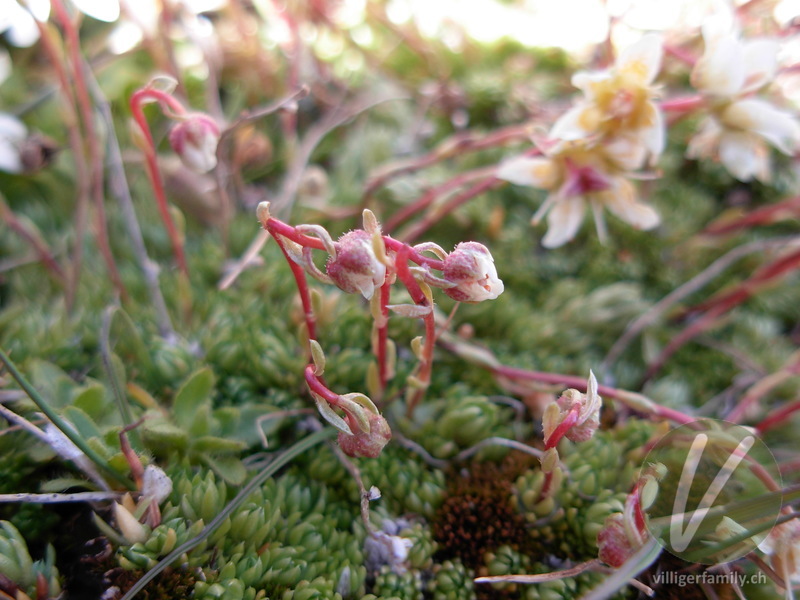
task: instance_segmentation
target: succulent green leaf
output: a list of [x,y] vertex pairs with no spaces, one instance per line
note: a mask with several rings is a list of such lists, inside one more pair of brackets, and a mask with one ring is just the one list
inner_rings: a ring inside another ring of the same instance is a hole
[[216,457],[204,456],[203,461],[218,475],[227,483],[236,486],[242,485],[246,478],[247,472],[243,464],[240,459],[233,457]]
[[190,375],[178,391],[173,402],[172,411],[176,423],[185,428],[190,428],[194,420],[196,413],[204,402],[210,402],[210,396],[214,386],[214,375],[210,368],[205,367]]

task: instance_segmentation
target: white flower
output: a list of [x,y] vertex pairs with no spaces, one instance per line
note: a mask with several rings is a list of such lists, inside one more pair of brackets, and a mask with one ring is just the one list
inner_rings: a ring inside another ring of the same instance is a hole
[[632,169],[640,168],[649,154],[651,163],[663,152],[665,144],[665,128],[660,110],[652,100],[654,93],[652,84],[660,68],[663,53],[661,37],[656,34],[648,34],[620,54],[613,68],[600,72],[578,72],[573,76],[572,83],[584,92],[584,99],[560,118],[554,125],[550,133],[551,138],[569,141],[589,138],[593,136],[624,136],[625,143],[637,147],[625,150],[629,160],[625,168]]
[[26,126],[17,118],[7,113],[0,113],[0,171],[12,173],[17,173],[22,172],[24,168],[20,151],[20,147],[27,137],[28,133]]
[[475,242],[462,242],[444,259],[443,278],[447,281],[456,285],[444,289],[445,294],[458,301],[472,303],[497,298],[504,290],[504,284],[498,277],[493,258],[489,250],[482,244]]
[[687,151],[688,158],[715,157],[739,180],[746,181],[755,178],[766,182],[771,177],[767,142],[788,156],[800,150],[800,124],[792,114],[777,108],[768,102],[751,96],[774,78],[777,70],[778,42],[762,39],[742,41],[734,31],[731,22],[714,19],[703,26],[705,52],[692,71],[691,83],[708,98],[711,106],[711,115],[702,122],[698,132],[690,142]]
[[604,207],[621,219],[638,229],[647,230],[655,228],[661,221],[654,209],[638,200],[634,186],[618,168],[623,152],[609,153],[602,145],[589,148],[579,144],[560,145],[555,154],[543,157],[516,157],[501,164],[495,176],[517,184],[530,186],[550,191],[548,197],[533,217],[534,226],[546,214],[549,229],[541,243],[548,248],[559,247],[574,238],[582,222],[587,208],[591,207],[600,236],[604,241],[606,234],[602,211]]

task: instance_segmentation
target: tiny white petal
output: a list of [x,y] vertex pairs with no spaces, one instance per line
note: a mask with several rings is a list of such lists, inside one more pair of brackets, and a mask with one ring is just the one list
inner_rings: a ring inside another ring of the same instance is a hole
[[741,181],[749,181],[755,177],[763,181],[769,178],[769,166],[767,152],[763,142],[756,136],[748,132],[726,131],[720,139],[719,154],[720,161],[732,175]]
[[27,128],[24,123],[12,115],[7,113],[0,113],[0,139],[5,139],[14,142],[18,142],[24,140],[27,136]]
[[660,69],[663,55],[663,40],[661,34],[648,33],[637,42],[625,49],[619,56],[616,62],[617,70],[633,71],[640,75],[642,84],[648,85],[655,79]]
[[585,202],[582,196],[567,196],[559,199],[548,213],[548,231],[542,241],[543,246],[549,248],[557,248],[574,238],[582,222],[585,210]]
[[736,24],[733,13],[727,5],[723,3],[717,3],[716,9],[713,15],[706,18],[703,22],[702,27],[702,35],[707,46],[716,42],[722,38],[737,33],[736,28]]
[[664,122],[663,115],[660,109],[654,105],[652,114],[654,118],[653,123],[642,132],[643,143],[647,148],[650,154],[650,164],[654,164],[664,151],[666,144],[666,128]]
[[739,129],[756,133],[763,137],[784,154],[790,155],[795,153],[800,145],[800,124],[790,113],[776,108],[768,102],[760,99],[748,98],[731,104],[722,114],[722,119],[724,123]]
[[745,82],[744,48],[737,38],[730,36],[725,36],[712,45],[706,47],[705,53],[696,64],[691,75],[691,82],[694,87],[707,94],[725,97],[734,96],[740,92]]
[[614,215],[637,229],[644,230],[651,230],[660,224],[660,218],[657,212],[651,207],[637,200],[634,187],[628,180],[621,178],[616,178],[613,188],[603,195],[604,204]]
[[757,90],[771,82],[776,74],[778,66],[778,58],[779,44],[776,40],[764,39],[758,39],[743,42],[744,55],[745,81],[742,91],[744,93]]
[[591,134],[599,124],[596,110],[593,104],[583,103],[579,103],[561,116],[553,126],[549,134],[549,138],[569,141],[578,140],[584,138]]
[[146,497],[152,497],[158,505],[168,498],[172,490],[173,486],[171,478],[160,468],[151,464],[146,467],[143,476],[142,495]]
[[594,94],[595,84],[610,79],[612,76],[611,71],[605,70],[603,71],[580,71],[574,74],[571,80],[572,85],[582,91],[585,95],[587,100],[594,100],[596,95]]
[[505,161],[498,166],[496,177],[518,185],[524,185],[544,189],[551,189],[556,185],[558,178],[558,169],[551,159],[545,158],[524,157],[520,156]]
[[0,138],[0,171],[11,173],[18,173],[22,171],[23,167],[18,148],[1,137]]

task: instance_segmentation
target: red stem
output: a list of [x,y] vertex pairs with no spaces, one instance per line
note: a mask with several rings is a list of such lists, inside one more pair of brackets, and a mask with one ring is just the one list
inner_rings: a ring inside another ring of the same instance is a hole
[[95,130],[92,106],[85,78],[84,65],[80,51],[80,41],[78,31],[68,14],[61,0],[52,0],[51,4],[65,33],[73,72],[76,97],[86,135],[87,147],[91,172],[91,185],[92,199],[95,206],[95,229],[98,245],[106,263],[113,285],[125,302],[128,296],[112,254],[108,234],[104,202],[103,154],[99,143],[99,138]]
[[729,292],[702,305],[703,310],[708,307],[705,313],[675,337],[670,342],[656,359],[649,365],[644,377],[644,381],[648,380],[659,371],[666,361],[686,343],[701,333],[712,327],[721,316],[753,296],[766,284],[800,267],[800,250],[786,255],[758,269],[754,275]]
[[334,407],[338,405],[339,401],[339,395],[333,392],[325,386],[319,378],[314,372],[315,367],[312,363],[306,366],[304,373],[305,379],[310,390],[315,394],[323,398]]
[[697,60],[696,56],[690,52],[680,47],[670,44],[664,44],[663,48],[666,53],[673,56],[686,64],[690,66],[694,66]]
[[544,441],[545,445],[545,451],[555,447],[568,431],[577,423],[580,412],[580,406],[574,405],[570,410],[562,421]]
[[377,354],[379,381],[381,392],[386,388],[388,377],[387,352],[388,334],[388,318],[389,312],[388,305],[390,298],[391,286],[389,282],[385,282],[380,289],[380,306],[381,322],[377,330]]
[[189,273],[181,240],[170,212],[162,178],[158,167],[156,149],[148,123],[142,109],[143,100],[149,97],[169,96],[149,88],[143,88],[134,93],[130,100],[130,107],[134,118],[145,139],[147,147],[143,149],[146,163],[147,171],[156,200],[160,215],[167,231],[179,267],[188,279]]
[[63,270],[51,253],[49,248],[37,231],[29,229],[24,222],[20,221],[9,207],[5,203],[0,197],[0,217],[4,220],[11,230],[15,231],[32,246],[39,257],[39,260],[48,268],[59,283],[63,285],[66,280],[66,276]]
[[800,196],[796,196],[790,199],[756,209],[735,219],[727,219],[714,222],[703,230],[702,235],[720,235],[729,234],[740,230],[773,223],[783,220],[797,219],[800,214]]
[[408,259],[420,265],[426,265],[437,270],[443,270],[444,265],[443,261],[425,256],[406,244],[389,236],[382,236],[387,249],[391,250],[399,254],[404,248]]
[[755,428],[760,435],[776,426],[784,423],[791,414],[800,411],[800,400],[795,400],[774,411],[774,412],[761,421]]
[[326,250],[325,246],[321,240],[315,237],[308,236],[301,233],[297,232],[296,228],[283,222],[271,217],[266,224],[267,228],[274,237],[277,234],[305,247],[309,247],[320,250]]
[[[428,299],[411,273],[407,263],[411,249],[404,245],[399,250],[395,263],[398,277],[405,286],[416,305],[423,306],[430,306]],[[417,377],[425,385],[429,384],[432,368],[433,351],[436,339],[435,321],[432,309],[424,318],[425,322],[425,343]],[[409,401],[407,412],[409,416],[412,415],[415,407],[424,395],[425,391],[424,387],[416,391]]]
[[72,258],[66,282],[66,310],[71,311],[80,278],[84,234],[89,190],[87,173],[88,169],[83,152],[83,141],[78,125],[77,111],[65,69],[61,61],[61,55],[52,37],[54,32],[37,19],[33,19],[40,33],[40,40],[44,51],[47,55],[55,70],[64,100],[64,116],[67,129],[69,143],[75,163],[76,201],[74,216],[76,241],[73,249]]
[[393,231],[398,225],[429,207],[437,198],[444,194],[460,187],[465,184],[474,180],[485,176],[496,168],[492,167],[489,169],[480,169],[460,174],[441,184],[433,187],[428,190],[416,201],[403,207],[390,218],[386,222],[384,229],[388,231]]
[[451,157],[483,149],[502,145],[508,142],[528,139],[530,135],[530,127],[526,124],[510,126],[482,136],[471,131],[458,134],[444,141],[436,148],[428,154],[404,163],[370,179],[366,185],[363,198],[368,198],[378,189],[396,177],[413,172],[438,163]]
[[[582,393],[586,393],[588,385],[585,378],[563,374],[540,372],[501,365],[490,369],[494,374],[511,379],[530,381],[555,385],[562,385],[576,389]],[[676,410],[650,402],[651,411],[649,414],[681,424],[691,423],[697,419]],[[603,385],[598,385],[598,393],[603,396],[614,399],[625,404],[632,404],[633,410],[640,410],[635,403],[630,403],[630,392]]]
[[664,112],[687,113],[702,107],[705,103],[705,98],[700,95],[695,95],[697,96],[682,97],[665,100],[660,103],[660,107]]
[[448,214],[469,200],[494,187],[507,184],[506,182],[498,179],[493,176],[489,177],[450,199],[440,207],[430,211],[419,221],[399,234],[400,238],[409,243],[412,242],[429,229],[444,216]]
[[641,499],[641,485],[638,483],[631,495],[632,496],[631,500],[633,504],[633,513],[636,527],[639,532],[644,532],[646,529],[646,520],[644,512],[642,508]]
[[281,238],[272,228],[272,223],[275,219],[269,219],[267,223],[268,228],[285,257],[294,276],[300,297],[304,313],[304,317],[308,333],[309,340],[316,340],[316,322],[314,314],[309,290],[304,270],[292,260],[287,251]]

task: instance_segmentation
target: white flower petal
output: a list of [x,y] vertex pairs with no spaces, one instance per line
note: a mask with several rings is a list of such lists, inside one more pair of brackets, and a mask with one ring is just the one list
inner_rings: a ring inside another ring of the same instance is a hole
[[0,48],[0,84],[11,74],[12,68],[12,64],[10,56],[8,52],[4,49]]
[[732,175],[741,181],[748,181],[755,177],[763,181],[769,180],[769,165],[767,151],[763,142],[756,136],[747,132],[727,131],[720,137],[719,156],[721,162]]
[[654,33],[647,33],[639,41],[625,49],[617,58],[616,67],[619,71],[635,72],[640,75],[642,84],[648,85],[655,79],[660,69],[663,55],[663,39],[661,35]]
[[714,14],[704,20],[701,28],[704,41],[707,47],[722,38],[737,33],[736,23],[733,12],[727,4],[723,3],[717,3]]
[[27,137],[27,127],[17,118],[7,113],[0,113],[0,139],[5,139],[15,143],[23,140]]
[[739,101],[730,105],[722,114],[723,123],[739,129],[756,133],[763,137],[784,154],[790,155],[795,153],[800,146],[800,124],[790,113],[776,108],[768,102],[760,99],[751,98]]
[[745,93],[759,89],[772,81],[777,71],[779,44],[776,40],[764,39],[743,42],[744,56],[745,80],[742,92]]
[[0,139],[0,171],[11,173],[18,173],[22,171],[22,165],[19,152],[16,146],[1,138]]
[[6,113],[0,113],[0,171],[12,173],[18,173],[22,171],[23,167],[20,156],[18,145],[21,142],[27,137],[27,128],[18,118]]
[[624,170],[632,171],[640,168],[644,162],[648,152],[648,147],[646,146],[642,137],[631,133],[627,133],[618,135],[604,142],[603,146],[609,158],[614,162],[616,166]]
[[588,136],[596,129],[599,124],[598,112],[593,104],[587,103],[579,103],[560,117],[553,126],[548,136],[553,139],[572,141],[582,139]]
[[611,190],[603,194],[604,205],[616,216],[637,229],[644,230],[651,230],[660,224],[660,218],[657,212],[650,206],[638,201],[635,194],[635,189],[632,183],[621,177],[616,179]]
[[496,177],[518,185],[524,185],[544,189],[552,189],[556,185],[558,178],[558,169],[551,159],[519,156],[505,161],[498,166]]
[[655,164],[664,151],[666,143],[666,129],[662,112],[658,107],[654,106],[653,115],[654,119],[652,124],[643,130],[642,135],[642,141],[647,148],[650,154],[650,165]]
[[740,92],[745,82],[744,48],[737,38],[731,36],[725,36],[712,45],[707,45],[705,53],[696,64],[691,75],[691,84],[700,91],[712,95],[727,97],[734,96]]
[[542,241],[543,246],[547,248],[557,248],[574,238],[582,222],[585,210],[585,203],[583,198],[579,196],[569,196],[560,198],[549,212],[547,217],[548,225],[548,230]]
[[609,70],[601,71],[580,71],[574,74],[571,79],[572,85],[582,91],[585,95],[587,100],[592,101],[595,99],[594,84],[610,79],[613,76]]

